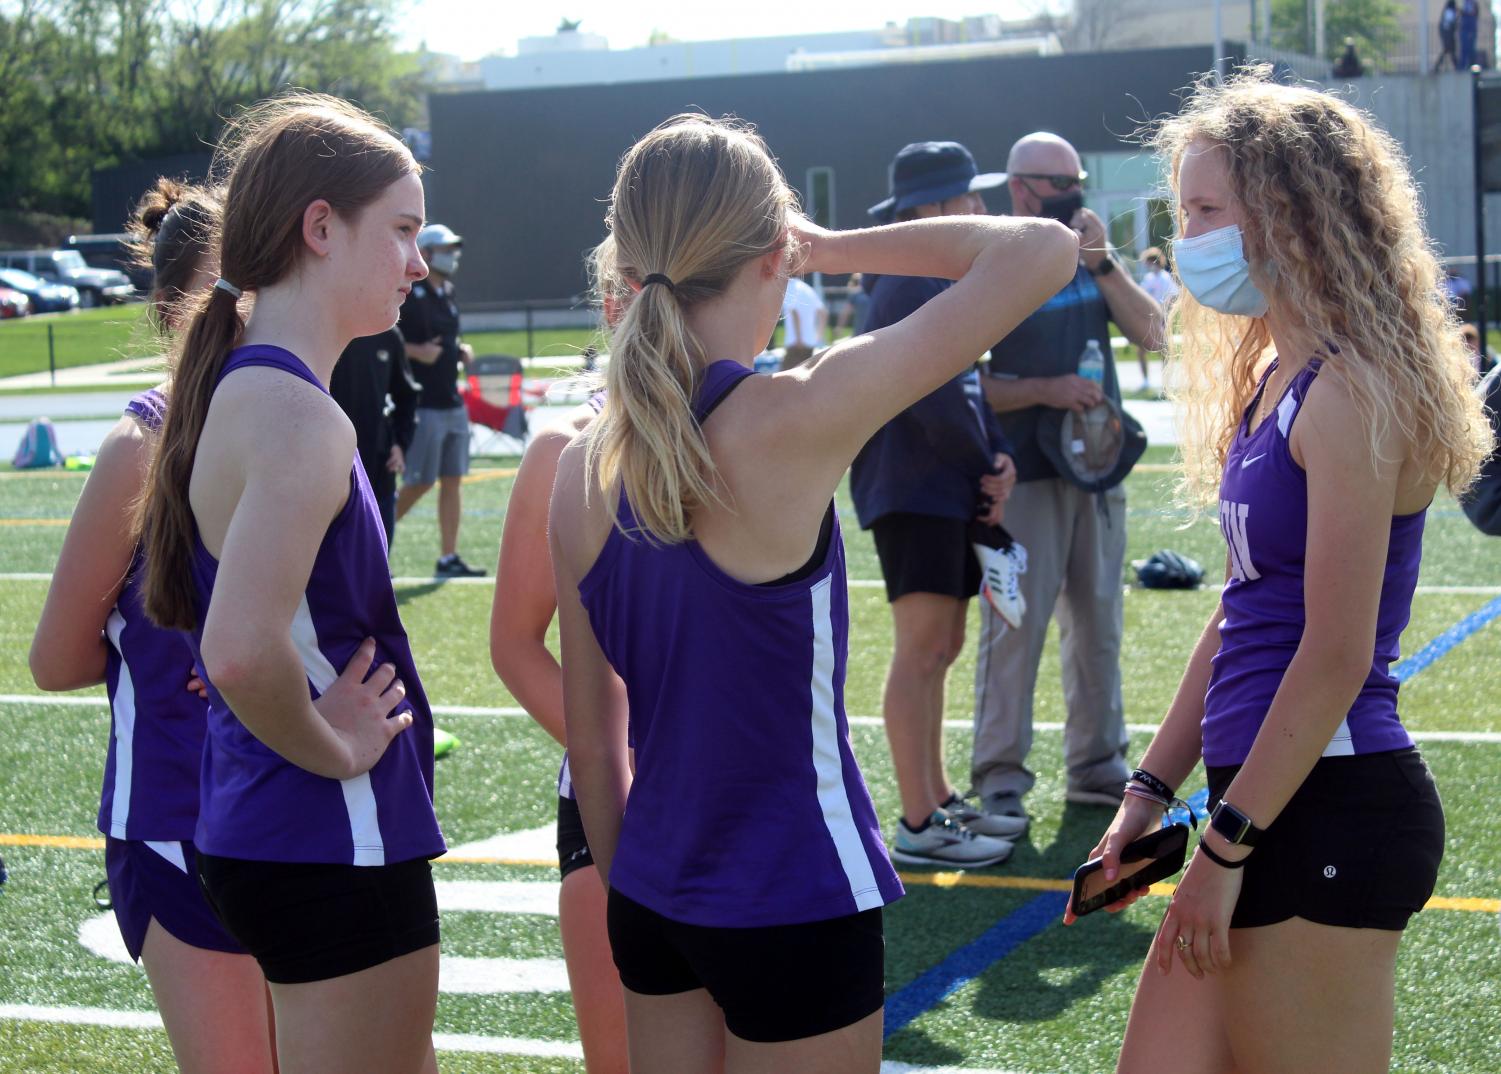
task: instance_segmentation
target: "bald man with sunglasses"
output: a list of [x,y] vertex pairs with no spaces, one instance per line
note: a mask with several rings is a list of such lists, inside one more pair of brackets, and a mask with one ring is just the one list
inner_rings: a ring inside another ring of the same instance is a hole
[[[1057,606],[1067,720],[1065,725],[1066,801],[1079,804],[1118,805],[1128,773],[1119,656],[1122,628],[1122,572],[1125,548],[1124,485],[1090,493],[1064,477],[1043,452],[1038,433],[1049,410],[1084,412],[1107,399],[1119,407],[1120,396],[1110,339],[1111,320],[1135,344],[1157,350],[1164,332],[1162,307],[1138,285],[1110,251],[1103,221],[1083,204],[1084,171],[1075,148],[1057,135],[1039,132],[1017,141],[1008,155],[1007,179],[1014,215],[1057,219],[1080,235],[1080,263],[1073,281],[993,348],[982,389],[1016,450],[1017,482],[1006,511],[1007,528],[1029,552],[1028,571],[1020,578],[1028,612],[1020,627],[1012,628],[982,602],[971,779],[988,816],[1027,820],[1022,801],[1036,779],[1025,763],[1032,739],[1033,697],[1048,624]],[[1105,364],[1101,382],[1080,375],[1080,361],[1093,340]]]

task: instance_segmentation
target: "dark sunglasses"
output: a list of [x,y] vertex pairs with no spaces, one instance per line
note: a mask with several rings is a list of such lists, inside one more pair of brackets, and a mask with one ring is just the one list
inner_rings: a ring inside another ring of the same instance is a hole
[[1081,185],[1086,173],[1081,173],[1077,175],[1053,175],[1018,173],[1013,173],[1011,178],[1026,180],[1033,180],[1048,181],[1056,191],[1066,191]]

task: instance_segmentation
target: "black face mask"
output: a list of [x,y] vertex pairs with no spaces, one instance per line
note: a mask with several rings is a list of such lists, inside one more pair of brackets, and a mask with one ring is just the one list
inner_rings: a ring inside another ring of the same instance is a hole
[[1039,215],[1043,218],[1052,219],[1069,226],[1075,213],[1084,206],[1083,191],[1075,190],[1070,192],[1040,199]]

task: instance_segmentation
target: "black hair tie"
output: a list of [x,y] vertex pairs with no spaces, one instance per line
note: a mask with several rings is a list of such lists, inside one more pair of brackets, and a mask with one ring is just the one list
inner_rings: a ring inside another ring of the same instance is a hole
[[644,278],[641,285],[643,289],[653,284],[660,284],[666,286],[669,291],[675,294],[675,284],[669,277],[661,273],[651,273]]

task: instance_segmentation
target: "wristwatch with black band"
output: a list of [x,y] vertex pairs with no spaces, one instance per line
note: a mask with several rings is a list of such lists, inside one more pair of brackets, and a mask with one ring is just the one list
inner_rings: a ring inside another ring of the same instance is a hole
[[1097,277],[1105,276],[1115,271],[1117,264],[1113,255],[1107,251],[1106,255],[1096,267],[1088,270],[1092,276]]
[[1255,846],[1265,830],[1256,827],[1248,817],[1226,801],[1221,800],[1211,814],[1209,827],[1216,832],[1230,844],[1251,848]]

